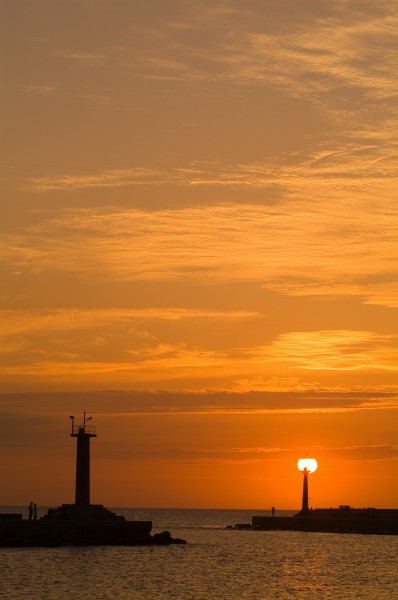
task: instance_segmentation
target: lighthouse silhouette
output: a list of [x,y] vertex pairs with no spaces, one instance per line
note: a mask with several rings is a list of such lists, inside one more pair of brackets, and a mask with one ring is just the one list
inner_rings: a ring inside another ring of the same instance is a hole
[[96,427],[86,423],[93,417],[86,417],[85,411],[83,421],[80,425],[75,425],[74,420],[74,416],[70,416],[72,427],[71,437],[77,438],[76,469],[75,500],[75,505],[82,506],[90,506],[90,439],[96,436]]

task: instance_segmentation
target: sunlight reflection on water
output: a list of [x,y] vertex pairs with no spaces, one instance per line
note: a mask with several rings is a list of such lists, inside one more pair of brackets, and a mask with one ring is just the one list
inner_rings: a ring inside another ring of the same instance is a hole
[[224,526],[237,522],[247,522],[249,513],[233,511],[160,511],[133,511],[136,518],[152,518],[175,535],[187,539],[187,546],[129,548],[117,547],[64,548],[50,549],[0,549],[0,593],[8,600],[68,600],[75,598],[86,600],[139,600],[143,599],[214,600],[246,599],[250,600],[287,599],[345,599],[362,598],[386,600],[395,599],[398,572],[395,560],[398,549],[397,537],[323,534],[296,532],[255,532],[226,530]]

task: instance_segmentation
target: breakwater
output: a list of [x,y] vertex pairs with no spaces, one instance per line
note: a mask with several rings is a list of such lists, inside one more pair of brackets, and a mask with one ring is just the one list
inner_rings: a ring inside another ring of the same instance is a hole
[[1,514],[0,519],[0,547],[46,547],[69,546],[99,546],[103,545],[124,546],[184,544],[184,540],[173,538],[168,531],[152,534],[152,521],[130,521],[121,516],[116,515],[101,505],[91,505],[84,507],[78,507],[74,505],[63,505],[56,509],[50,509],[45,516],[37,520],[22,519],[21,514]]
[[236,524],[231,528],[242,530],[268,531],[272,530],[287,531],[299,531],[337,533],[350,533],[392,535],[398,535],[398,509],[357,509],[346,506],[337,508],[323,509],[316,509],[305,514],[299,513],[293,517],[277,516],[253,516],[250,524]]

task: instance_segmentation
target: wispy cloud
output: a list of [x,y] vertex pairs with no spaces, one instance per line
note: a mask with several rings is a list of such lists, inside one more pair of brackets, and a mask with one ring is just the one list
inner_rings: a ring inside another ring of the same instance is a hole
[[59,90],[59,85],[50,83],[48,84],[39,84],[25,85],[21,86],[22,91],[29,93],[37,94],[42,95],[46,95],[51,94]]
[[[243,211],[240,205],[228,205],[158,211],[116,209],[112,210],[68,210],[55,217],[50,214],[38,224],[5,236],[2,256],[8,260],[15,271],[63,270],[85,277],[111,281],[123,280],[208,281],[261,281],[265,287],[290,295],[331,294],[358,295],[374,303],[394,305],[396,301],[393,293],[392,278],[396,244],[394,220],[396,206],[392,199],[384,204],[384,209],[370,200],[365,206],[361,199],[352,199],[349,214],[345,200],[336,198],[333,205],[304,200],[267,206],[247,205]],[[78,242],[84,235],[84,255]]]
[[159,171],[149,168],[137,168],[126,169],[111,169],[98,173],[78,175],[64,175],[35,178],[32,179],[32,191],[45,192],[56,190],[71,190],[75,189],[119,187],[130,185],[157,185],[176,181],[176,177],[171,177],[164,171]]
[[293,332],[282,335],[268,347],[248,350],[249,354],[255,353],[258,361],[263,361],[265,365],[271,361],[287,367],[314,371],[321,370],[363,370],[376,369],[398,371],[398,337],[376,335],[372,332],[360,331],[318,331],[316,332]]
[[257,316],[257,314],[249,311],[219,311],[186,309],[182,308],[158,309],[150,308],[146,309],[114,309],[100,310],[62,309],[44,312],[40,310],[34,311],[2,311],[2,335],[12,337],[16,335],[48,329],[59,331],[68,330],[75,328],[82,329],[89,329],[94,325],[103,325],[110,323],[123,325],[136,321],[165,320],[177,321],[185,319],[225,319],[230,320],[249,319]]
[[91,188],[114,188],[139,185],[152,186],[168,185],[187,186],[208,186],[246,188],[262,188],[272,185],[279,185],[285,189],[289,188],[289,197],[293,197],[304,190],[316,194],[333,185],[334,193],[339,196],[347,193],[347,186],[351,186],[353,192],[360,190],[364,183],[371,187],[382,182],[395,181],[397,177],[394,159],[397,147],[392,140],[378,140],[369,138],[366,144],[347,139],[342,149],[332,144],[319,149],[311,155],[303,153],[282,154],[271,156],[253,163],[233,164],[214,162],[197,161],[172,168],[137,167],[105,170],[97,173],[52,175],[36,177],[26,181],[24,189],[35,192],[49,192],[57,190],[70,191]]
[[97,67],[101,67],[109,64],[109,57],[103,54],[99,53],[95,53],[85,52],[77,50],[54,50],[49,53],[53,56],[60,58],[79,62],[90,68]]
[[[140,414],[146,415],[211,414],[240,415],[294,414],[299,415],[345,413],[356,411],[389,410],[397,408],[398,396],[392,392],[377,390],[309,390],[305,392],[289,390],[282,391],[240,392],[217,391],[194,392],[162,391],[152,392],[143,390],[137,391],[112,390],[106,391],[80,391],[62,392],[58,390],[54,392],[26,393],[0,393],[0,405],[4,414],[23,414],[27,417],[54,418],[63,417],[70,410],[84,405],[99,418],[113,419],[133,417]],[[231,452],[272,453],[282,452],[289,447],[271,446],[251,446],[231,447]],[[359,447],[351,443],[343,446],[316,445],[316,449],[354,451]],[[371,448],[379,449],[379,444],[369,444]],[[303,453],[305,448],[297,448]]]
[[[308,393],[315,389],[335,390],[337,373],[341,385],[363,391],[369,388],[379,392],[389,392],[393,387],[398,362],[397,338],[365,331],[306,331],[281,334],[264,346],[238,347],[230,344],[215,350],[208,335],[197,341],[192,340],[192,326],[209,330],[223,331],[222,321],[233,329],[240,322],[247,325],[259,319],[258,313],[242,311],[153,310],[74,310],[7,311],[3,316],[4,321],[2,349],[4,359],[1,371],[5,385],[17,378],[22,390],[25,380],[45,387],[73,382],[74,390],[81,386],[138,389],[172,389],[176,391],[194,391],[227,390],[236,391],[265,390],[277,392],[292,390]],[[341,412],[341,406],[304,406],[301,402],[299,407],[284,407],[286,413],[320,412]],[[276,408],[259,405],[257,409],[261,414]],[[378,403],[377,408],[390,408],[391,403],[387,396],[384,405]],[[245,412],[244,406],[239,406],[236,412]],[[167,321],[175,323],[171,332]],[[345,405],[343,410],[351,410],[352,406]],[[215,413],[220,407],[213,406]],[[366,374],[366,383],[361,381]]]
[[268,76],[292,92],[301,95],[311,93],[317,102],[321,97],[326,105],[328,94],[338,88],[342,91],[339,101],[343,102],[343,94],[351,92],[345,86],[352,89],[361,89],[375,97],[383,97],[391,98],[396,92],[389,68],[388,57],[392,58],[394,54],[394,35],[396,16],[387,12],[383,15],[376,16],[369,14],[355,23],[333,17],[318,20],[316,28],[292,28],[284,36],[259,33],[250,35],[250,56],[257,59],[246,72],[246,76],[264,79]]

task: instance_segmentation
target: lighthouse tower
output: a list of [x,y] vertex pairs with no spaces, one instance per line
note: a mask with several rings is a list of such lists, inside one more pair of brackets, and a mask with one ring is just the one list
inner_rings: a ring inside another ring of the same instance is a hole
[[[130,540],[130,543],[144,543],[150,533],[152,526],[151,521],[127,521],[125,517],[109,510],[101,504],[91,504],[90,499],[90,438],[96,437],[96,427],[87,424],[92,418],[87,416],[85,411],[81,425],[75,425],[75,417],[71,415],[71,431],[70,436],[77,439],[75,500],[74,504],[63,504],[57,508],[50,508],[42,520],[57,520],[57,530],[54,522],[51,529],[54,533],[52,540],[66,540],[66,543],[101,545],[105,543],[116,545],[123,544]],[[2,545],[1,534],[0,530],[0,546]],[[67,526],[73,520],[73,526]]]
[[299,459],[297,464],[298,468],[303,474],[303,486],[302,507],[301,512],[297,514],[301,516],[306,516],[310,514],[309,507],[308,484],[308,475],[316,471],[318,466],[316,459],[310,458],[304,457],[306,458]]
[[76,471],[75,502],[77,506],[86,507],[90,505],[90,438],[96,437],[96,427],[86,423],[93,417],[86,417],[85,411],[83,421],[80,425],[75,425],[74,420],[74,416],[70,417],[72,425],[71,437],[77,438]]

